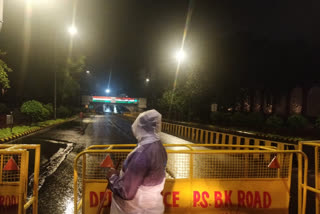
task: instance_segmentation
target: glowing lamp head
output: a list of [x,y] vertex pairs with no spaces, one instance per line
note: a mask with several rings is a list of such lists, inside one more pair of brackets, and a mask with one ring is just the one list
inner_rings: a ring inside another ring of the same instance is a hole
[[110,93],[110,89],[106,89],[105,91],[106,93]]
[[86,74],[90,74],[90,71],[88,70],[87,69]]
[[29,4],[35,4],[40,5],[44,4],[48,5],[52,3],[52,1],[48,0],[26,0],[26,3]]
[[146,78],[146,79],[147,84],[150,80],[149,78]]
[[69,27],[68,30],[68,31],[72,37],[73,36],[76,35],[78,31],[77,32],[77,28],[73,25]]
[[180,62],[184,60],[186,56],[185,52],[182,50],[180,50],[176,52],[175,57],[178,62]]

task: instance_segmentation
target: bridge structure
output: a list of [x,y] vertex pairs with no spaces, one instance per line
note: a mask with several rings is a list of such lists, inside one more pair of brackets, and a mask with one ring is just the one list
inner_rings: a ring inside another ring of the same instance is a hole
[[142,111],[146,108],[147,100],[146,98],[136,98],[122,97],[100,96],[82,96],[82,102],[81,102],[84,107],[88,108],[97,112],[112,113],[133,112],[137,112]]

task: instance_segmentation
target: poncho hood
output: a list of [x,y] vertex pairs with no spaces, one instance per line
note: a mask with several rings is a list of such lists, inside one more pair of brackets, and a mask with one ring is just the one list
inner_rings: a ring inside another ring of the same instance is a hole
[[132,126],[132,130],[133,134],[136,138],[137,139],[139,144],[142,145],[154,142],[160,140],[161,124],[161,119],[162,117],[160,113],[155,110],[150,110],[139,114],[139,115],[134,122]]

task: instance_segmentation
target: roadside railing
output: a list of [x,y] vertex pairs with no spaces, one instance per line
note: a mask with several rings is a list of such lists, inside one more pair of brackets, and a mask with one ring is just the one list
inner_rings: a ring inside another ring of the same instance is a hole
[[192,127],[164,122],[162,122],[162,131],[191,141],[191,142],[207,144],[218,144],[237,145],[241,145],[264,146],[273,146],[280,150],[298,150],[298,145],[275,141],[250,137],[243,136],[216,131],[208,130]]
[[[174,135],[196,143],[211,144],[218,144],[239,145],[243,145],[266,146],[273,146],[280,150],[298,150],[298,144],[292,144],[284,142],[277,141],[258,138],[254,137],[244,136],[223,132],[204,129],[183,125],[175,124],[174,123],[162,122],[162,131],[166,133]],[[138,113],[123,113],[124,116],[133,119],[137,117]]]

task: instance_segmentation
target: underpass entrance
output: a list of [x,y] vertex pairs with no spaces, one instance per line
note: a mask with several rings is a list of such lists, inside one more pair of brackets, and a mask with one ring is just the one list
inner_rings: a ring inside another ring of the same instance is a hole
[[[307,166],[306,155],[302,152],[297,150],[278,150],[274,147],[262,146],[215,144],[211,145],[205,144],[164,144],[168,154],[168,158],[165,187],[162,194],[165,207],[165,213],[217,213],[221,214],[246,213],[270,213],[287,214],[289,206],[293,155],[297,154]],[[112,193],[108,191],[104,196],[107,184],[105,176],[108,169],[101,166],[108,154],[115,164],[120,161],[120,168],[127,155],[137,146],[132,144],[129,145],[102,145],[89,147],[77,156],[74,163],[74,193],[75,213],[79,212],[88,214],[97,212],[101,200],[106,199],[103,204],[104,213],[109,213]],[[303,205],[297,212],[303,214]],[[305,180],[301,181],[301,186],[306,185]],[[305,197],[300,202],[305,204]],[[302,173],[306,174],[306,166]]]
[[121,114],[127,112],[136,112],[141,111],[147,107],[147,99],[145,98],[138,98],[120,97],[98,96],[82,96],[81,101],[82,105],[90,110],[93,110],[98,113],[114,113],[118,114],[119,113]]

